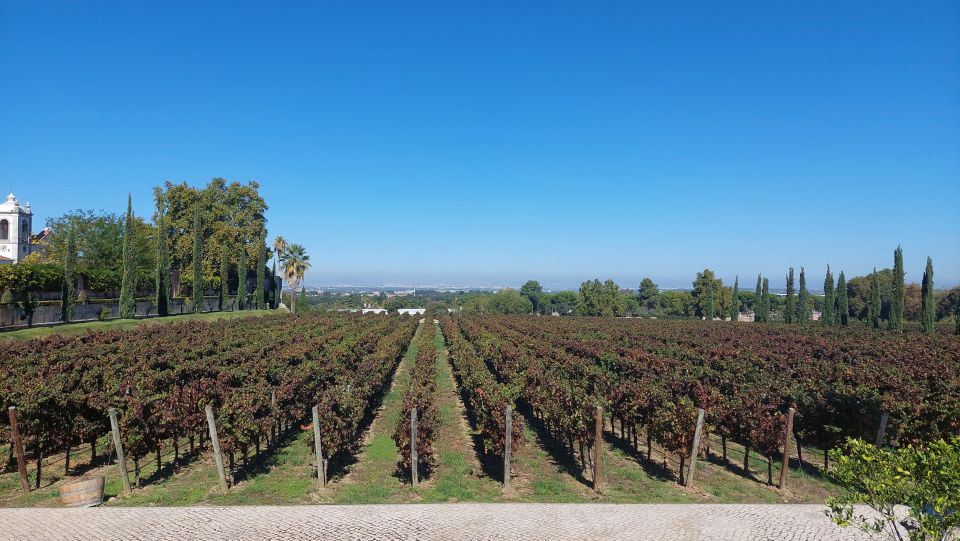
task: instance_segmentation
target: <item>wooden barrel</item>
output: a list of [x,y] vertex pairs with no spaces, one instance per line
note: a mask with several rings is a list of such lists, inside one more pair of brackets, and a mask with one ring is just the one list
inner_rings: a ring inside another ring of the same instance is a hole
[[74,481],[61,485],[59,489],[60,501],[64,507],[88,507],[100,505],[103,500],[105,478],[101,476]]

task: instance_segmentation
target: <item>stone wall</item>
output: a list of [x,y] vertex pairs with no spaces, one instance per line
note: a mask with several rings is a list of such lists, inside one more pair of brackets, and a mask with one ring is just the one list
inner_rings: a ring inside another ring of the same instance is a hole
[[[119,301],[113,302],[78,304],[74,305],[72,322],[97,320],[100,309],[105,308],[110,312],[106,319],[114,319],[119,317]],[[16,304],[2,304],[0,308],[0,328],[26,327],[26,320],[23,316],[23,310]],[[61,322],[61,308],[59,304],[38,306],[34,312],[33,321],[34,326]],[[169,310],[170,315],[192,313],[192,301],[188,299],[171,299]],[[157,306],[151,301],[137,301],[136,306],[136,316],[141,317],[157,316]],[[206,297],[204,301],[203,312],[216,311],[220,309],[218,297]],[[226,307],[229,311],[235,309],[236,298],[229,298]]]

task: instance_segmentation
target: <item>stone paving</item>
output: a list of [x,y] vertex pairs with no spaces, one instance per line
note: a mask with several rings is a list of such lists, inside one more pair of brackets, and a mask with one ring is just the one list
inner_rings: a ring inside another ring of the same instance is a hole
[[870,539],[866,534],[851,528],[842,529],[829,522],[820,505],[763,505],[665,504],[641,505],[589,504],[439,504],[431,505],[342,505],[155,508],[0,509],[0,539],[145,539],[156,540],[213,539],[436,540],[463,539],[489,540],[514,539],[546,540],[623,539],[712,540],[781,540]]

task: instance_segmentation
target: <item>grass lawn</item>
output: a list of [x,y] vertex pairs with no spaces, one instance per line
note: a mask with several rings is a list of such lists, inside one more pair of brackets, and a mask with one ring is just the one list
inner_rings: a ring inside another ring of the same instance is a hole
[[230,319],[280,313],[275,310],[248,310],[250,311],[227,312],[215,312],[132,319],[114,319],[103,321],[97,321],[41,326],[4,331],[0,331],[0,341],[26,340],[54,335],[69,335],[82,334],[90,330],[103,330],[126,329],[143,325],[162,324],[194,320],[209,321],[220,319]]

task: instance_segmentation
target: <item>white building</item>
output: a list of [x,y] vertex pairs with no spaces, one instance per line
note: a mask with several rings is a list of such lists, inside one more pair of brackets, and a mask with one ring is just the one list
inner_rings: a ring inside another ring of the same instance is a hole
[[32,230],[32,213],[29,201],[22,207],[14,194],[10,193],[4,202],[0,204],[0,264],[9,264],[18,263],[31,253],[32,246],[31,242]]
[[401,315],[405,314],[410,315],[422,315],[426,312],[424,308],[400,308],[396,311]]

